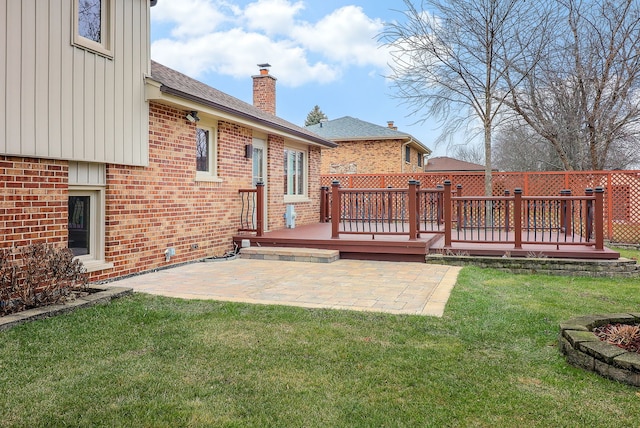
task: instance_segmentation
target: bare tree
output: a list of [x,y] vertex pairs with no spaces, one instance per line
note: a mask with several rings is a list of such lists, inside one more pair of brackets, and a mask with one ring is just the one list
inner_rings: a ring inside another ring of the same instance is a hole
[[535,133],[549,142],[565,170],[598,170],[608,168],[623,168],[637,162],[640,155],[640,23],[640,7],[637,0],[622,0],[614,2],[607,0],[560,0],[555,30],[550,29],[548,34],[553,34],[543,61],[526,65],[536,70],[526,74],[522,82],[518,73],[515,79],[507,73],[511,96],[506,102]]
[[484,145],[470,142],[466,144],[458,144],[453,147],[453,157],[460,160],[473,163],[480,164],[484,164],[485,160]]
[[[470,122],[480,122],[483,135],[485,159],[485,194],[490,195],[492,191],[491,179],[492,163],[491,158],[492,132],[505,99],[510,93],[504,80],[507,70],[517,64],[524,64],[516,69],[522,75],[526,75],[526,67],[530,65],[522,61],[524,45],[530,54],[535,38],[535,30],[544,19],[544,12],[540,6],[542,0],[536,3],[517,0],[422,0],[418,7],[412,0],[404,0],[407,10],[403,12],[404,20],[389,23],[380,37],[390,49],[393,60],[391,78],[397,91],[397,96],[413,108],[413,113],[420,117],[419,121],[435,118],[445,126],[439,142]],[[515,71],[511,73],[512,80],[517,75]]]

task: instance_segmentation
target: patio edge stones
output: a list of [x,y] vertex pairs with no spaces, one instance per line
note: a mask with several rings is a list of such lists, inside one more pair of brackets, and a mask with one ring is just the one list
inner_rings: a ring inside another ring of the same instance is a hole
[[62,304],[55,304],[27,310],[12,314],[0,317],[0,332],[7,330],[24,323],[36,320],[43,319],[71,312],[79,308],[87,307],[104,304],[108,304],[111,300],[134,293],[132,288],[110,286],[106,287],[90,285],[89,288],[97,291],[76,299],[76,300]]
[[582,316],[573,318],[560,324],[559,347],[561,351],[566,357],[567,362],[574,366],[597,373],[601,376],[640,388],[640,353],[630,352],[600,340],[592,331],[598,327],[613,323],[640,323],[640,313],[622,313],[620,314],[598,314]]

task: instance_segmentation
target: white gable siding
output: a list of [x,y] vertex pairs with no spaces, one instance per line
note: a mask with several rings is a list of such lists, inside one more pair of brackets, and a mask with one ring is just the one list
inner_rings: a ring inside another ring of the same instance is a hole
[[134,165],[148,165],[148,107],[144,97],[144,77],[149,71],[149,0],[115,0],[112,58],[73,46],[73,0],[0,0],[0,154]]

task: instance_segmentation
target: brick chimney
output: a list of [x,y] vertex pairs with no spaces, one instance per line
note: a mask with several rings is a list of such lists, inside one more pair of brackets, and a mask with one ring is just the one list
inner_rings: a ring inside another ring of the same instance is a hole
[[258,108],[267,113],[274,115],[276,114],[276,81],[277,79],[269,74],[269,70],[270,64],[258,64],[260,71],[259,75],[252,76],[253,82],[253,105]]
[[393,130],[397,130],[398,129],[397,126],[394,126],[394,121],[388,121],[387,124],[388,128]]

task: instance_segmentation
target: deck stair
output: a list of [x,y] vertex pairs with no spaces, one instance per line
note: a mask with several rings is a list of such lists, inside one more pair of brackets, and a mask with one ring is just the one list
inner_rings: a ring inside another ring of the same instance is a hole
[[300,262],[325,263],[332,263],[340,258],[340,252],[337,250],[285,247],[263,247],[254,246],[250,247],[242,248],[240,252],[241,258],[267,260],[295,261]]

